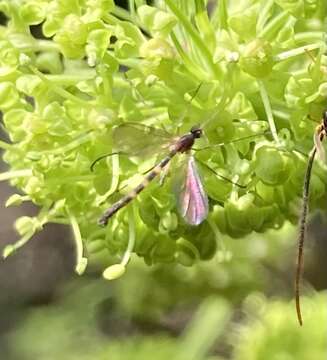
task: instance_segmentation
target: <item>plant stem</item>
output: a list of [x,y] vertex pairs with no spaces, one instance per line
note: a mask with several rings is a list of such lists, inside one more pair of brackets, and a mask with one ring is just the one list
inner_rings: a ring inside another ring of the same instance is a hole
[[270,103],[268,94],[265,88],[264,83],[260,80],[258,80],[259,90],[260,88],[260,93],[264,106],[268,121],[271,133],[273,137],[278,145],[279,141],[275,124],[273,114]]
[[168,5],[170,9],[175,15],[179,20],[184,27],[187,32],[190,36],[196,46],[200,51],[207,66],[212,76],[216,78],[220,78],[220,73],[219,69],[213,62],[213,57],[209,50],[201,38],[198,32],[196,31],[191,23],[183,13],[179,9],[176,5],[174,1],[170,0],[165,0],[166,4]]

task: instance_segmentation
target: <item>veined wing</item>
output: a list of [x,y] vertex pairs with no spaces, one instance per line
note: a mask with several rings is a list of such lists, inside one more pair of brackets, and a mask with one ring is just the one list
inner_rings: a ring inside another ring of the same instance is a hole
[[173,141],[171,134],[162,129],[149,126],[140,123],[126,122],[113,129],[113,139],[115,150],[129,154],[133,156],[140,156],[148,154],[157,154],[166,149]]
[[186,171],[184,174],[185,177],[183,181],[183,185],[180,193],[178,196],[179,210],[181,214],[185,221],[191,225],[197,225],[204,221],[208,214],[208,198],[206,194],[193,156],[189,156],[186,165]]

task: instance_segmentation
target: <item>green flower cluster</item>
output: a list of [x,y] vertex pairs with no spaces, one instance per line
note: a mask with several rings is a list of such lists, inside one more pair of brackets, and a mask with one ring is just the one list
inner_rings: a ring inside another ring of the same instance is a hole
[[[286,220],[297,221],[307,152],[312,146],[312,137],[316,124],[310,119],[319,119],[326,104],[327,88],[327,63],[325,39],[327,8],[325,0],[239,0],[210,2],[210,13],[204,0],[156,1],[154,6],[148,6],[144,0],[130,1],[130,11],[117,7],[112,0],[1,0],[0,9],[10,20],[0,31],[0,108],[11,143],[0,142],[10,170],[0,175],[0,180],[8,180],[22,192],[8,198],[7,205],[16,205],[29,200],[41,207],[39,216],[18,218],[15,225],[21,238],[16,244],[6,247],[4,255],[8,255],[25,243],[48,222],[71,224],[77,244],[77,271],[82,274],[87,262],[84,254],[122,256],[122,263],[104,271],[104,277],[111,279],[123,273],[132,252],[142,256],[147,264],[159,262],[176,262],[190,266],[198,259],[207,259],[215,255],[217,238],[221,232],[234,237],[281,227]],[[194,123],[203,124],[206,138],[197,142],[197,148],[209,147],[195,154],[196,158],[224,176],[247,187],[242,189],[203,169],[204,184],[210,199],[210,214],[207,221],[197,227],[187,226],[178,216],[170,178],[161,187],[154,183],[131,205],[114,216],[106,228],[97,226],[97,220],[106,207],[120,196],[117,192],[122,186],[133,187],[143,178],[139,174],[149,169],[157,159],[153,155],[141,160],[135,157],[112,156],[96,165],[93,173],[89,167],[97,157],[115,150],[111,135],[113,127],[127,120],[164,128],[173,134],[187,132]],[[311,201],[313,206],[323,206],[326,182],[326,167],[320,164],[315,167],[312,179]],[[31,36],[30,25],[40,25],[45,39],[39,39]]]

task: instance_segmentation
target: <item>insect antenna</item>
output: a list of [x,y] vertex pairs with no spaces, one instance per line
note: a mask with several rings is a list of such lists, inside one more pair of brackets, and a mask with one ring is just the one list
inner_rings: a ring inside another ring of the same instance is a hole
[[198,159],[197,158],[197,162],[204,166],[206,168],[217,176],[226,181],[238,187],[243,189],[247,188],[247,186],[239,184],[240,183],[235,182],[228,178],[222,175],[217,172],[212,168],[204,162]]
[[312,169],[316,153],[316,146],[314,146],[311,151],[309,157],[305,177],[303,189],[302,202],[302,207],[300,219],[300,223],[298,243],[298,252],[296,269],[295,286],[295,292],[296,310],[299,323],[302,327],[303,322],[302,317],[300,302],[300,281],[302,273],[303,265],[303,251],[307,220],[309,198],[310,184]]
[[198,151],[201,151],[211,149],[217,147],[221,147],[230,144],[238,142],[249,139],[255,138],[260,136],[272,134],[271,133],[270,129],[261,133],[254,134],[239,138],[226,142],[215,144],[198,149],[196,148],[192,148],[192,150],[200,152]]
[[100,156],[94,160],[90,166],[91,173],[92,171],[93,173],[95,165],[100,161],[108,157],[115,155],[127,155],[126,153],[122,152],[111,152],[113,153],[108,153]]

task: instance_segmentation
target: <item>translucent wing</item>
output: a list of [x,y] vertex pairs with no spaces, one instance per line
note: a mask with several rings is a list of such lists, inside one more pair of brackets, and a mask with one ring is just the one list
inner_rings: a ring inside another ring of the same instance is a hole
[[322,144],[321,137],[320,139],[321,135],[320,132],[315,132],[314,137],[314,142],[316,149],[318,157],[322,162],[324,162],[326,161],[326,157],[324,149]]
[[187,161],[186,166],[185,178],[183,182],[182,190],[178,197],[179,208],[181,215],[185,220],[185,221],[191,225],[197,225],[204,221],[208,214],[208,198],[206,194],[195,162],[194,157],[190,156]]
[[162,129],[144,125],[139,123],[127,122],[113,129],[113,141],[115,146],[115,150],[135,156],[140,156],[148,154],[156,154],[167,148],[172,141],[172,137],[169,133]]

